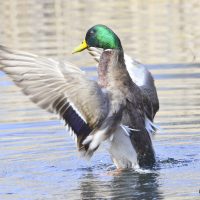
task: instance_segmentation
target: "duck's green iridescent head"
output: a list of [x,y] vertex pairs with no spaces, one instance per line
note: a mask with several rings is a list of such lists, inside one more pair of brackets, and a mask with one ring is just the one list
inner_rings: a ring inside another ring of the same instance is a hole
[[73,53],[80,52],[87,48],[91,47],[95,47],[105,49],[103,50],[110,49],[122,49],[121,43],[119,38],[118,37],[111,29],[104,25],[95,25],[87,31],[85,38],[81,45],[74,49]]

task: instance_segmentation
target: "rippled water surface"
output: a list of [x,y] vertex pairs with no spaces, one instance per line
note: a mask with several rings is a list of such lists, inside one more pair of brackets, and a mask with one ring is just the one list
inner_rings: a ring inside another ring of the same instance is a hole
[[[155,78],[160,102],[160,110],[155,120],[162,129],[153,140],[157,157],[157,165],[153,170],[147,171],[142,170],[135,172],[130,170],[119,173],[113,173],[113,167],[109,156],[102,146],[89,163],[79,158],[73,141],[55,116],[41,110],[29,101],[12,82],[8,79],[6,75],[0,72],[0,199],[60,199],[74,200],[83,199],[179,199],[200,199],[200,88],[200,84],[199,43],[199,37],[200,31],[197,22],[200,7],[198,1],[154,1],[151,5],[141,1],[107,1],[107,4],[97,1],[58,1],[54,0],[36,1],[14,0],[12,1],[4,1],[0,6],[0,18],[3,28],[0,32],[0,42],[12,47],[34,52],[40,55],[51,56],[57,58],[65,58],[81,66],[91,66],[95,64],[86,52],[72,56],[70,52],[81,40],[84,36],[86,28],[97,23],[105,23],[115,29],[121,36],[124,48],[129,54],[146,63]],[[91,77],[95,76],[95,67],[84,68]],[[181,64],[170,64],[179,62]]]

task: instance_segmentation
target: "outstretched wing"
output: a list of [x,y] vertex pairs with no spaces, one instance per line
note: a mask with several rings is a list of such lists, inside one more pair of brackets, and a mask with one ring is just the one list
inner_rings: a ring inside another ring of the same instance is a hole
[[136,85],[138,85],[142,92],[144,97],[145,97],[145,101],[146,109],[145,109],[147,117],[148,117],[152,122],[155,115],[159,109],[159,103],[156,88],[154,82],[153,76],[152,75],[145,66],[139,63],[131,58],[127,55],[125,55],[125,60],[127,68],[127,69],[132,80]]
[[27,53],[20,51],[15,51],[3,46],[0,46],[0,70],[4,71],[15,83],[18,86],[22,89],[23,93],[29,96],[31,100],[42,108],[52,113],[56,113],[64,120],[66,125],[72,134],[77,140],[78,148],[82,150],[87,150],[87,146],[83,146],[82,143],[87,136],[97,127],[101,124],[102,120],[107,116],[107,99],[96,82],[86,78],[84,72],[78,68],[68,63],[62,62],[58,62],[52,59],[43,58],[36,55]]

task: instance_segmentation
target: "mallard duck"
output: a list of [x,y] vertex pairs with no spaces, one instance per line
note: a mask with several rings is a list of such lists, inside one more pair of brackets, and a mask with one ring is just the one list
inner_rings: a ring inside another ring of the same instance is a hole
[[104,140],[109,142],[109,151],[112,159],[117,168],[133,168],[151,166],[155,163],[155,156],[150,134],[156,130],[156,126],[153,123],[153,119],[159,107],[158,100],[153,78],[148,70],[141,65],[137,64],[129,57],[125,55],[119,38],[111,29],[103,25],[95,25],[87,31],[85,39],[79,47],[75,48],[74,53],[88,49],[98,62],[98,82],[89,79],[81,69],[67,62],[59,61],[39,56],[21,51],[16,51],[0,45],[0,70],[4,71],[22,90],[24,94],[29,96],[32,101],[42,108],[50,112],[58,114],[61,119],[63,119],[67,128],[76,141],[78,150],[83,157],[90,158]]

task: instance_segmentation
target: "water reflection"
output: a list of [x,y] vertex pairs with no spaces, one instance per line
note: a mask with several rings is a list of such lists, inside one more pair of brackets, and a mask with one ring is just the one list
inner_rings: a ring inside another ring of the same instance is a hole
[[102,179],[96,175],[95,176],[91,170],[86,175],[81,178],[80,181],[81,199],[146,199],[144,200],[153,199],[163,199],[162,194],[160,190],[158,181],[159,175],[157,172],[139,173],[131,171],[124,171],[117,175],[110,177],[111,180],[107,181],[105,179],[107,178],[103,177]]

